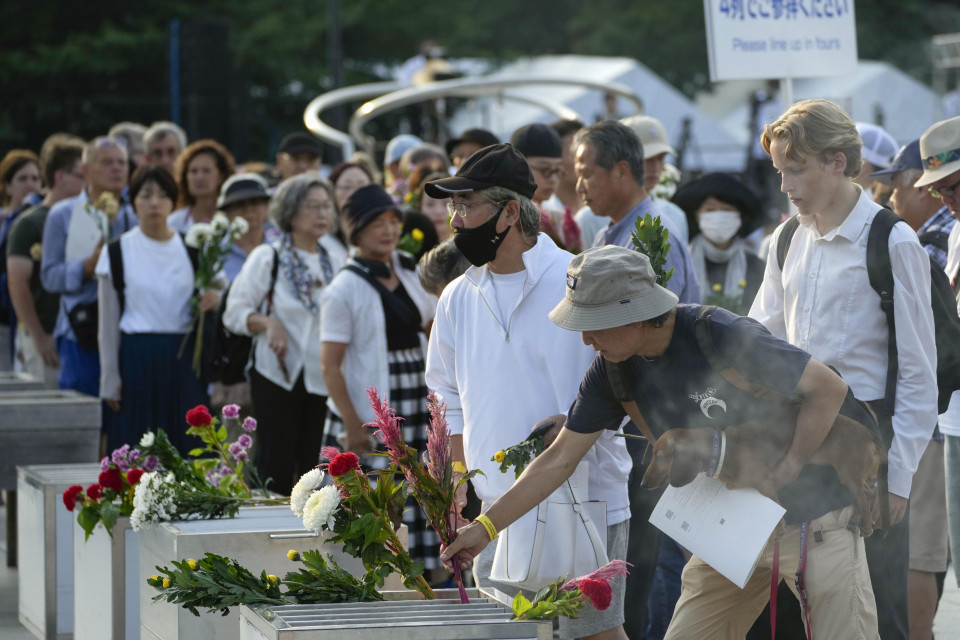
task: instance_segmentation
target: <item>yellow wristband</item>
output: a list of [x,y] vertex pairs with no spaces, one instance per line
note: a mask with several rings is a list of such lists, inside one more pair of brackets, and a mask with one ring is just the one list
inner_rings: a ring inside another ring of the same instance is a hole
[[456,460],[458,461],[453,461],[452,466],[452,472],[463,474],[467,473],[467,469],[462,461]]
[[475,522],[479,522],[484,528],[489,536],[491,541],[495,539],[497,535],[497,530],[492,521],[484,514],[480,514],[475,520]]

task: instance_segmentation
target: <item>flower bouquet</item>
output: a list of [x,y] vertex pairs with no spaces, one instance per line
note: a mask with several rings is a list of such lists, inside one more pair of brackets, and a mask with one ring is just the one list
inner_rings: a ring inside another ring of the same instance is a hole
[[415,228],[408,233],[404,235],[398,240],[397,249],[414,255],[418,253],[422,247],[424,238],[423,230]]
[[95,201],[85,203],[84,208],[85,212],[91,217],[101,233],[104,243],[108,242],[111,237],[112,225],[119,211],[119,203],[116,197],[112,192],[105,191],[98,196]]
[[746,280],[740,280],[738,284],[739,290],[732,294],[727,294],[723,286],[719,283],[713,284],[710,294],[705,297],[703,304],[721,307],[739,315],[746,315],[749,311],[749,305],[745,305],[743,299],[743,290],[746,286]]
[[[198,223],[193,225],[186,234],[185,241],[186,245],[197,250],[198,254],[197,265],[194,276],[194,289],[201,294],[216,284],[218,275],[222,269],[227,255],[238,238],[246,234],[249,229],[247,221],[237,215],[231,223],[223,213],[217,212],[209,223]],[[192,301],[196,322],[196,337],[193,360],[193,368],[198,377],[201,375],[203,326],[205,312],[199,308],[199,296],[195,296]],[[186,342],[186,338],[181,346],[181,353]]]
[[124,445],[101,460],[101,471],[97,482],[84,489],[83,485],[73,485],[64,492],[62,499],[68,511],[74,511],[79,508],[77,515],[78,522],[85,532],[85,540],[89,538],[97,524],[101,521],[110,535],[119,517],[132,514],[135,489],[142,479],[146,467],[151,465],[156,469],[156,457],[144,456],[139,449],[130,449],[129,445]]
[[355,577],[318,551],[298,552],[292,549],[287,555],[290,560],[303,562],[305,568],[287,574],[282,580],[263,571],[257,576],[234,560],[208,552],[201,560],[172,561],[173,568],[157,567],[161,575],[152,575],[146,582],[160,592],[153,600],[179,604],[199,617],[199,608],[228,615],[230,607],[240,604],[287,605],[293,597],[299,603],[365,602],[383,600],[375,588],[375,576],[368,572],[361,580]]
[[628,574],[628,563],[622,560],[615,560],[589,574],[569,581],[564,577],[538,590],[532,601],[527,599],[522,593],[518,593],[511,602],[515,620],[546,620],[561,616],[576,618],[587,600],[598,610],[605,610],[610,606],[613,597],[612,582],[617,578]]
[[[445,416],[446,406],[432,393],[428,396],[427,405],[431,417],[428,427],[426,461],[422,462],[418,457],[416,450],[405,444],[399,418],[385,400],[381,401],[375,388],[369,388],[368,395],[377,417],[375,422],[369,426],[377,427],[375,435],[385,446],[393,467],[405,475],[410,493],[419,504],[429,524],[437,534],[444,546],[449,545],[455,537],[459,513],[455,500],[457,489],[480,471],[474,470],[455,477],[449,446],[450,436]],[[469,602],[462,580],[459,561],[455,557],[453,563],[455,580],[463,603]]]
[[650,260],[651,265],[660,286],[665,287],[673,275],[674,269],[663,270],[671,245],[668,241],[669,231],[661,225],[659,217],[654,217],[649,213],[643,218],[637,220],[636,225],[631,237],[637,251],[647,256]]

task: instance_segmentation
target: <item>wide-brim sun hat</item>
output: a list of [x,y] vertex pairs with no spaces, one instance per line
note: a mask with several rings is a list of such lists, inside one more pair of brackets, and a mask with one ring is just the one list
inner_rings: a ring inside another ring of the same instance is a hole
[[656,283],[656,276],[647,257],[641,253],[622,247],[609,245],[588,249],[572,259],[567,270],[565,298],[549,313],[549,318],[559,327],[574,331],[594,331],[623,326],[659,317],[674,308],[678,302],[677,295]]
[[924,173],[913,186],[920,187],[932,184],[960,170],[960,115],[937,123],[930,127],[923,135],[920,140],[920,150],[923,163]]

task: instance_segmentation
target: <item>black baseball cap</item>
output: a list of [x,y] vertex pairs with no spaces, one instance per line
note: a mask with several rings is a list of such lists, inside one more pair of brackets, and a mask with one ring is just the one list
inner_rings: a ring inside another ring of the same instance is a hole
[[300,153],[307,153],[315,155],[319,157],[322,156],[322,147],[318,140],[311,134],[307,132],[294,132],[286,135],[281,141],[278,151],[281,153],[295,154]]
[[478,144],[484,147],[498,144],[500,141],[495,134],[485,129],[479,128],[472,128],[464,131],[458,138],[450,140],[445,144],[445,148],[447,155],[452,157],[453,151],[456,146],[463,142],[470,142]]
[[426,193],[432,198],[441,199],[449,197],[453,194],[470,192],[495,186],[507,188],[531,199],[538,188],[525,157],[513,145],[504,143],[488,146],[476,152],[465,161],[454,176],[433,181],[427,182],[425,186]]

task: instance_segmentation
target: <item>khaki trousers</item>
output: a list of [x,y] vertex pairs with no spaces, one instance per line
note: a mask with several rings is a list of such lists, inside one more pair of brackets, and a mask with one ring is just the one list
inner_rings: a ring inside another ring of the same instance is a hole
[[[877,613],[866,560],[864,544],[858,532],[846,528],[855,510],[852,505],[829,513],[811,522],[809,528],[805,583],[808,596],[809,618],[814,638],[836,640],[874,640],[878,638]],[[769,600],[774,544],[770,542],[761,557],[754,574],[742,590],[694,555],[682,572],[682,591],[664,640],[717,639],[741,640]],[[790,525],[780,545],[780,579],[785,580],[796,596],[794,578],[799,562],[801,525]]]

